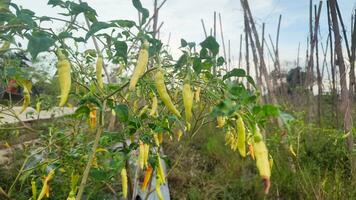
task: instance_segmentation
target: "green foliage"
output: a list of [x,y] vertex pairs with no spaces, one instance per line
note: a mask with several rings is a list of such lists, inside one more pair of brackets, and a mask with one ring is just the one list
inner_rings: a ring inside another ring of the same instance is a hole
[[[61,19],[47,16],[38,16],[33,12],[13,4],[4,22],[6,28],[0,30],[1,37],[12,41],[11,48],[4,48],[0,55],[0,63],[5,74],[1,78],[5,81],[22,78],[34,83],[47,83],[31,103],[43,103],[43,109],[49,109],[58,105],[56,98],[60,93],[58,83],[64,79],[60,69],[53,78],[48,76],[41,79],[39,73],[21,67],[23,60],[29,61],[26,56],[13,58],[7,55],[20,53],[31,55],[33,63],[41,59],[40,53],[45,52],[50,56],[55,56],[54,51],[58,57],[48,62],[53,64],[53,69],[58,60],[70,64],[71,85],[67,107],[76,106],[74,114],[64,117],[61,125],[53,122],[38,130],[27,127],[31,131],[37,133],[38,143],[27,148],[23,168],[18,171],[18,175],[9,188],[5,183],[1,183],[8,195],[14,198],[26,198],[37,195],[31,193],[31,181],[35,181],[38,192],[42,187],[41,178],[48,175],[50,171],[55,170],[55,176],[50,182],[51,199],[65,199],[71,193],[80,196],[83,189],[86,199],[114,198],[120,191],[120,181],[119,172],[124,166],[128,171],[128,177],[131,183],[135,177],[130,171],[134,171],[138,159],[137,152],[148,146],[147,163],[158,172],[158,158],[163,158],[168,166],[174,166],[167,157],[161,155],[161,138],[170,138],[183,137],[190,143],[196,135],[202,135],[200,129],[205,126],[212,126],[217,116],[225,116],[227,124],[219,131],[223,133],[232,128],[237,116],[241,116],[245,122],[250,138],[256,131],[257,124],[263,128],[270,117],[279,117],[279,108],[272,105],[262,105],[258,102],[259,94],[255,89],[247,89],[245,82],[254,85],[253,79],[241,69],[235,69],[226,73],[223,68],[225,61],[219,54],[219,45],[215,38],[210,36],[196,46],[195,42],[180,41],[182,54],[178,61],[174,60],[165,45],[148,29],[149,11],[137,0],[131,2],[141,15],[141,21],[137,23],[132,21],[119,19],[107,22],[97,20],[96,11],[86,3],[76,3],[72,1],[49,0],[48,4],[61,10]],[[201,88],[200,101],[193,103],[193,119],[189,131],[184,118],[180,118],[168,111],[166,103],[158,93],[159,89],[155,82],[157,66],[161,67],[169,97],[180,113],[187,112],[182,97],[182,85],[187,82],[194,93]],[[208,172],[213,172],[216,178],[224,171],[215,171],[214,166],[220,153],[235,156],[235,154],[221,147],[224,134],[206,138],[208,145],[199,147],[208,153],[203,156],[210,157],[212,153],[216,158],[200,166]],[[141,62],[145,64],[134,91],[127,90],[130,76],[137,64]],[[115,81],[108,77],[108,83],[99,82],[101,74],[96,65],[99,55],[103,56],[104,72],[114,74]],[[63,29],[57,32],[43,27],[41,22],[46,21],[56,22],[57,20],[68,22]],[[229,191],[235,188],[219,187],[213,196],[219,199],[232,197]],[[90,37],[95,38],[101,49],[91,49],[81,50],[79,46],[88,43]],[[78,14],[83,14],[92,22],[88,30],[77,22]],[[23,48],[14,41],[19,36],[28,41],[27,49]],[[159,97],[155,114],[149,112],[153,104],[153,94]],[[108,65],[119,65],[118,78],[115,71],[110,69]],[[79,180],[73,183],[73,177],[78,177],[83,183],[76,191]],[[196,190],[192,187],[191,199],[197,197]],[[231,176],[235,174],[233,170],[226,170],[226,176]],[[261,191],[262,185],[255,184],[254,190]],[[142,49],[143,43],[148,47],[148,52]],[[148,60],[141,58],[140,54],[148,56]],[[231,166],[237,162],[232,161],[227,165]],[[183,136],[177,134],[177,130],[181,131]],[[254,168],[251,173],[258,174]],[[252,160],[248,166],[254,166]],[[18,128],[10,126],[10,130]]]

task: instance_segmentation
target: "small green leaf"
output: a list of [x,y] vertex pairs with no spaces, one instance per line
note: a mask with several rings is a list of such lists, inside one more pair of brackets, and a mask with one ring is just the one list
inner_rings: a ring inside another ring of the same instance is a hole
[[181,39],[181,47],[186,47],[188,43],[185,41],[187,40]]
[[204,59],[208,59],[209,58],[208,51],[206,48],[202,48],[200,51],[200,58]]
[[147,18],[149,17],[149,13],[148,9],[144,8],[142,5],[140,0],[132,0],[132,2],[135,8],[142,14],[141,25],[146,23]]
[[217,66],[221,66],[225,63],[225,59],[223,57],[219,57],[217,60]]
[[116,59],[119,58],[123,58],[124,62],[127,63],[127,55],[128,47],[126,43],[127,42],[121,41],[115,41],[114,45],[115,47],[116,53],[115,55]]
[[48,16],[43,16],[39,18],[40,20],[40,22],[47,21],[52,21],[51,18],[47,17]]
[[194,71],[198,74],[201,72],[202,68],[201,63],[201,59],[196,57],[193,59],[193,67]]
[[114,21],[110,21],[120,27],[125,28],[131,28],[137,25],[136,24],[134,21],[128,20],[112,20]]
[[267,104],[265,105],[263,105],[262,110],[265,116],[278,116],[280,111],[279,112],[279,108],[273,105]]
[[48,49],[54,45],[55,41],[51,36],[51,35],[45,32],[41,31],[35,31],[37,32],[33,32],[32,35],[26,35],[27,39],[28,37],[29,43],[28,41],[27,51],[29,51],[33,59],[35,59],[40,52],[48,51]]
[[236,68],[232,70],[227,73],[227,74],[223,76],[223,80],[225,80],[231,77],[245,77],[246,75],[246,74],[245,70],[237,68]]
[[100,100],[94,96],[86,96],[80,100],[79,105],[84,105],[90,103],[96,105],[101,111],[102,109],[102,104]]
[[80,13],[84,13],[86,15],[95,16],[97,15],[95,10],[88,5],[88,3],[84,2],[78,3],[80,4],[68,1],[65,3],[69,4],[70,14],[73,15],[79,15]]
[[218,54],[219,50],[219,45],[214,37],[210,36],[208,37],[201,43],[200,44],[202,47],[203,48],[209,49],[213,54],[215,57]]
[[176,70],[181,68],[186,64],[188,60],[187,61],[188,57],[188,56],[185,52],[178,60],[175,66],[175,68]]
[[71,38],[72,37],[72,33],[70,32],[65,32],[67,31],[63,32],[62,32],[58,34],[58,38],[60,39]]
[[126,104],[120,104],[116,106],[115,109],[116,115],[121,122],[124,122],[128,121],[129,116],[129,112],[128,107]]
[[77,109],[76,110],[74,114],[72,115],[75,117],[79,118],[84,116],[88,116],[90,112],[90,110],[86,105],[82,105],[84,106],[81,106]]
[[190,42],[186,45],[188,45],[190,49],[191,49],[196,46],[196,43],[194,42]]
[[52,5],[52,7],[59,6],[59,5],[63,5],[65,3],[63,1],[59,0],[49,0],[47,4],[50,5]]
[[251,76],[247,75],[246,78],[249,83],[255,88],[256,88],[256,85],[254,80]]
[[86,35],[85,40],[88,40],[88,38],[95,34],[97,32],[103,29],[110,28],[110,27],[114,27],[114,25],[110,23],[102,22],[94,22],[91,26],[87,34]]

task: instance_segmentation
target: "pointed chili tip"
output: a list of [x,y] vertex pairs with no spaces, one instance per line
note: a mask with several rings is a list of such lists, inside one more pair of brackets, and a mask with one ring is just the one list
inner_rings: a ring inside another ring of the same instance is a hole
[[264,187],[264,193],[267,194],[268,194],[271,184],[270,179],[266,177],[263,177],[262,179]]

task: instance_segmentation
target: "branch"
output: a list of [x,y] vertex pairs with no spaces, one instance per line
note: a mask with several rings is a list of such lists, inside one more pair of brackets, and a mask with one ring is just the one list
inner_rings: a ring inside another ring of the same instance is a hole
[[[122,86],[111,93],[105,97],[104,96],[104,100],[106,100],[113,96],[114,95],[122,90],[129,85],[129,81],[126,82],[126,83],[122,85]],[[154,67],[149,69],[143,74],[142,78],[143,77],[150,72],[156,70],[157,68],[158,67]]]

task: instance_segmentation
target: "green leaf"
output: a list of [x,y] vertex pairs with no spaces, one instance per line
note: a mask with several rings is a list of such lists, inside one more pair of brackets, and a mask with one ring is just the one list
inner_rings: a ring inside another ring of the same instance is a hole
[[264,115],[267,116],[278,116],[279,114],[279,108],[273,105],[267,104],[268,105],[263,105],[262,110]]
[[118,119],[122,122],[124,122],[128,121],[129,116],[129,112],[128,107],[126,104],[120,104],[115,107],[115,109],[116,115]]
[[140,0],[132,0],[132,2],[134,6],[142,15],[141,24],[139,25],[145,24],[148,17],[149,17],[149,13],[148,9],[144,8],[141,3]]
[[67,31],[63,32],[62,32],[58,34],[58,38],[60,39],[71,38],[72,37],[72,33],[70,32],[65,32]]
[[84,105],[90,103],[96,105],[101,111],[102,109],[102,104],[100,100],[94,96],[86,96],[80,100],[79,105]]
[[188,56],[185,52],[178,60],[175,65],[175,70],[177,70],[181,68],[187,63],[188,59]]
[[186,45],[188,45],[190,49],[191,49],[196,46],[196,43],[194,42],[190,42]]
[[35,31],[37,32],[33,32],[32,35],[26,35],[29,41],[28,43],[27,50],[31,55],[34,60],[40,52],[48,51],[50,47],[51,47],[54,45],[55,41],[51,36],[51,35],[46,32],[40,31]]
[[88,49],[84,51],[84,55],[87,56],[94,57],[92,58],[96,57],[96,50],[94,49]]
[[48,16],[43,16],[39,18],[40,20],[40,22],[47,21],[52,21],[51,18],[47,17]]
[[120,27],[125,28],[131,28],[137,25],[136,24],[134,21],[128,20],[112,20],[111,22],[115,24]]
[[67,1],[66,3],[70,5],[68,6],[70,10],[69,14],[72,15],[78,15],[82,13],[83,13],[87,16],[91,16],[92,17],[97,15],[95,10],[88,5],[88,3],[84,2],[79,3],[75,3],[73,2]]
[[251,76],[247,75],[246,78],[249,83],[255,88],[256,88],[256,85],[254,80]]
[[215,57],[218,54],[219,50],[219,45],[214,37],[210,36],[208,37],[201,43],[200,44],[202,47],[203,48],[209,49],[213,54]]
[[81,106],[77,109],[76,110],[74,114],[73,115],[74,117],[79,118],[84,116],[88,116],[90,112],[90,110],[86,105],[82,105],[84,106]]
[[110,28],[110,27],[114,27],[114,25],[110,23],[102,22],[94,22],[91,26],[87,34],[86,35],[85,40],[88,40],[88,38],[95,34],[97,32],[103,29]]
[[225,59],[223,57],[219,57],[217,60],[217,66],[221,66],[225,63]]
[[0,12],[0,24],[4,24],[2,23],[7,22],[17,17],[11,13],[7,12]]
[[206,48],[202,48],[200,51],[200,58],[204,59],[208,59],[209,57],[208,50]]
[[127,42],[121,41],[115,41],[114,45],[115,47],[116,52],[115,57],[116,57],[115,59],[119,58],[123,58],[123,59],[126,65],[127,63],[127,55],[128,47],[126,43]]
[[246,75],[246,74],[245,70],[237,68],[236,68],[232,70],[227,73],[227,74],[223,76],[223,80],[225,80],[231,77],[245,77]]
[[20,21],[20,23],[26,24],[32,28],[37,27],[37,25],[33,18],[35,14],[33,11],[26,9],[21,9],[20,11],[20,9],[16,11],[17,19],[15,19]]
[[198,74],[201,72],[202,68],[201,63],[201,59],[196,57],[193,59],[193,67],[194,71]]
[[181,39],[181,47],[185,47],[189,44],[185,41],[187,40]]
[[49,0],[47,4],[50,5],[52,5],[52,7],[59,6],[64,4],[64,2],[60,0]]

